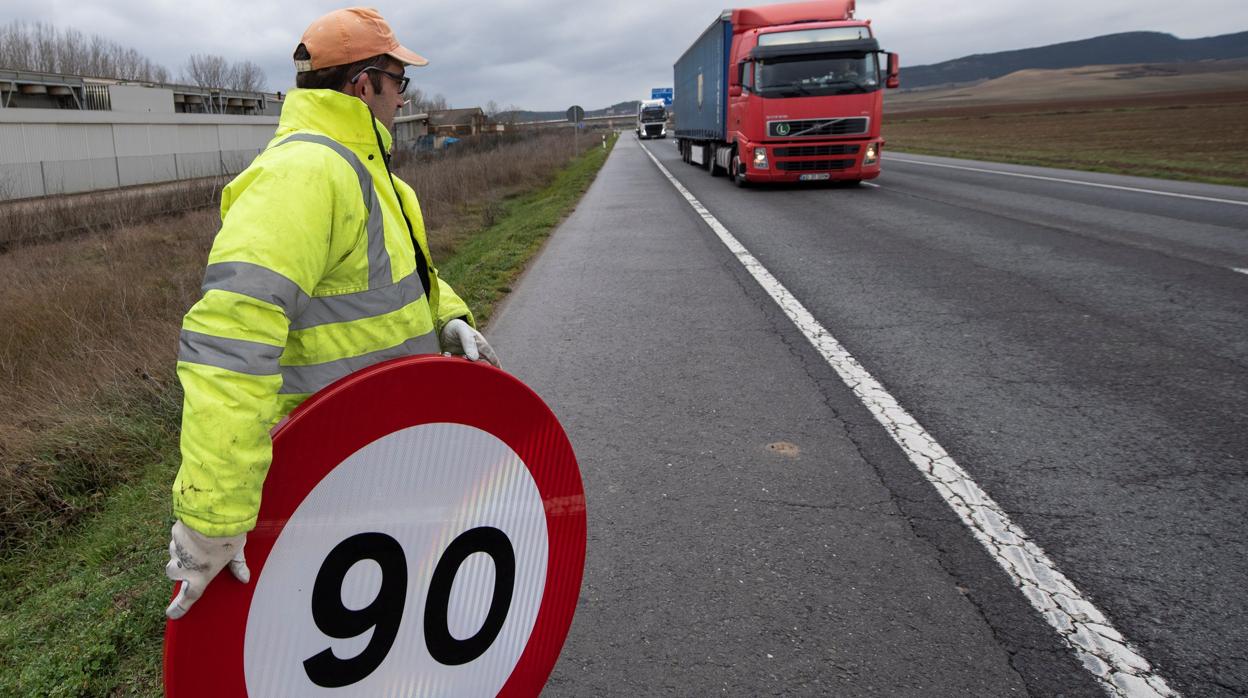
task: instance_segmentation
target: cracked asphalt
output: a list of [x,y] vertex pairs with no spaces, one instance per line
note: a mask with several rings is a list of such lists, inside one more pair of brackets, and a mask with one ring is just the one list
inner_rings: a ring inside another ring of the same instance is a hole
[[[547,687],[547,695],[1104,696],[1083,664],[873,416],[652,163],[633,138],[625,135],[575,213],[558,229],[487,331],[507,367],[543,396],[567,429],[581,464],[588,501],[589,541],[582,595],[566,645]],[[1189,696],[1248,694],[1245,502],[1248,449],[1248,276],[1228,269],[1248,266],[1248,208],[889,162],[877,188],[795,187],[743,191],[680,162],[669,140],[645,144],[898,401],[1177,691]],[[1245,200],[1244,190],[1060,172],[1060,177]],[[1036,173],[1037,169],[973,163],[977,167]],[[1045,607],[1071,604],[1050,595]]]

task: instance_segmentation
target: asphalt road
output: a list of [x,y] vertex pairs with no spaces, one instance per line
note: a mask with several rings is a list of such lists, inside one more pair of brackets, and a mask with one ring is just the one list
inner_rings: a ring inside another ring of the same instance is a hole
[[[588,498],[589,540],[583,592],[566,646],[547,687],[548,695],[1103,695],[1102,689],[862,404],[627,133],[577,210],[556,232],[489,329],[507,367],[541,394],[564,422],[580,459]],[[680,161],[670,141],[647,141],[645,145],[898,400],[1180,693],[1194,697],[1248,694],[1248,538],[1245,534],[1248,448],[1248,272],[1248,209],[1208,199],[1248,200],[1242,189],[899,155],[887,159],[878,186],[740,189]]]

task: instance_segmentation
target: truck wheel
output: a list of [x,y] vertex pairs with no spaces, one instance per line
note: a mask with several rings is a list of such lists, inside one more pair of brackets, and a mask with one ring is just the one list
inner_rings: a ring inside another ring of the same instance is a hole
[[748,188],[751,184],[746,178],[745,172],[738,154],[734,152],[731,165],[730,175],[734,183],[741,188]]

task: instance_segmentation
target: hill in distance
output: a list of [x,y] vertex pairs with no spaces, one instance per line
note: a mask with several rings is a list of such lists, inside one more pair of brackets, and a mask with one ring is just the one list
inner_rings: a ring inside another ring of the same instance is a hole
[[1248,58],[1248,32],[1244,32],[1197,39],[1181,39],[1169,34],[1157,32],[1128,32],[1032,48],[985,54],[977,54],[935,64],[901,68],[902,90],[969,83],[997,78],[1022,70],[1037,69],[1066,69],[1087,66],[1158,63],[1171,63]]

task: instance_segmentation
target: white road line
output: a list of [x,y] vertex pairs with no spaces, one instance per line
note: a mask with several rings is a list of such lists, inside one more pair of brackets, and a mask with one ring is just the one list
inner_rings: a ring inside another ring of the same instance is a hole
[[875,188],[880,188],[880,185],[870,182],[863,181],[861,184],[868,187]]
[[889,158],[890,161],[934,167],[938,167],[984,173],[1079,185],[1181,198],[1243,206],[1248,206],[1248,201],[1241,201],[1161,191],[1148,189],[1105,184],[1060,178],[971,167],[927,162],[894,157]]
[[1178,696],[1095,606],[1091,604],[1047,556],[970,477],[936,441],[753,255],[642,145],[647,155],[859,398],[1027,598],[1071,648],[1087,670],[1110,695],[1123,698]]
[[1239,273],[1248,274],[1248,268],[1232,268],[1232,270]]

